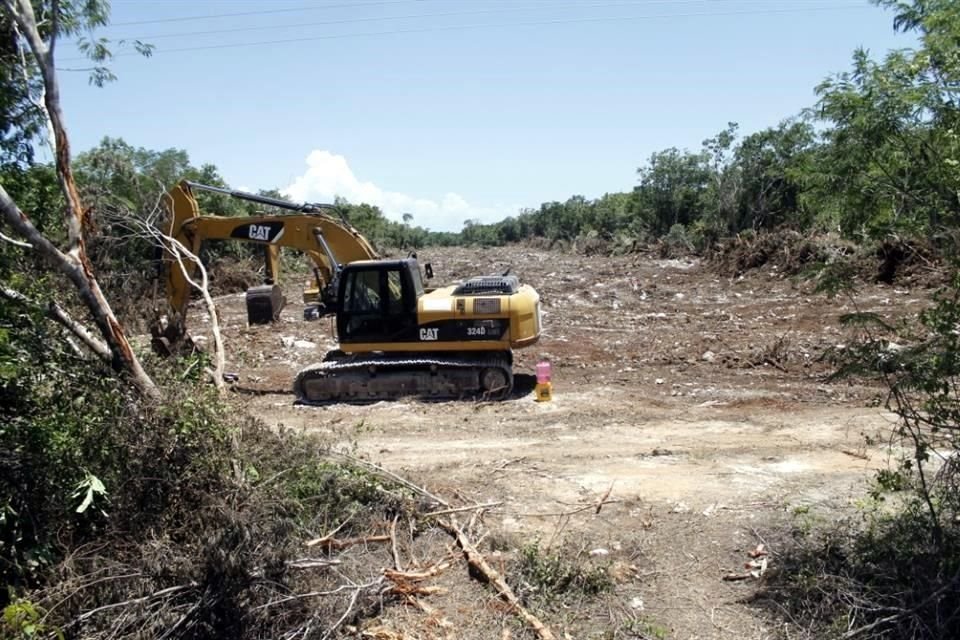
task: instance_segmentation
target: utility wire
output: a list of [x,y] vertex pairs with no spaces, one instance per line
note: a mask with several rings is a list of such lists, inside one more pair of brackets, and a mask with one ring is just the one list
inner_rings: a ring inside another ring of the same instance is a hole
[[309,11],[325,10],[339,8],[351,8],[371,6],[403,4],[411,2],[421,2],[425,0],[381,0],[375,2],[353,3],[277,9],[214,14],[195,16],[183,16],[172,18],[122,22],[113,23],[108,26],[126,26],[167,23],[234,17],[251,16]]
[[[550,5],[512,6],[464,11],[388,16],[372,16],[357,18],[350,18],[306,23],[302,22],[276,25],[264,25],[199,31],[133,36],[111,36],[111,39],[126,40],[154,41],[158,39],[255,31],[265,31],[280,29],[371,22],[474,15],[518,11],[538,11],[545,8],[552,9],[569,10],[603,8],[613,8],[635,6],[635,2],[620,0],[619,2],[599,4],[588,4],[580,2],[569,4],[550,3]],[[643,4],[668,3],[673,4],[702,3],[706,0],[649,0]],[[768,4],[770,0],[746,0],[750,2],[760,2]]]
[[[320,11],[343,8],[360,8],[378,6],[405,4],[423,4],[438,0],[377,0],[375,1],[302,6],[260,10],[175,17],[111,23],[107,27],[170,23],[236,17],[261,16],[275,14]],[[627,0],[624,4],[646,5],[653,4],[678,4],[688,2],[698,2],[709,4],[744,1],[770,4],[775,0],[635,0],[631,2]],[[538,0],[501,0],[514,6],[518,1],[533,2]],[[554,0],[544,0],[540,6],[548,6],[553,4]],[[168,4],[170,0],[165,0],[164,4]],[[143,0],[137,0],[138,5]]]
[[[546,8],[553,10],[572,10],[636,6],[637,2],[626,0],[611,3],[593,4],[578,2],[571,4],[562,4],[555,2],[545,5],[520,6],[516,5],[476,10],[388,16],[373,16],[311,22],[303,22],[273,25],[265,25],[196,31],[135,36],[109,36],[116,40],[136,40],[149,43],[162,39],[261,31],[370,22],[381,22],[427,18],[452,17],[507,12],[539,11]],[[706,0],[647,0],[642,4],[687,4],[696,3],[703,4]],[[769,6],[771,0],[732,0],[736,2],[758,2]]]
[[[156,49],[154,53],[173,53],[238,48],[354,38],[359,37],[384,36],[493,28],[503,28],[568,24],[656,19],[748,15],[763,15],[860,9],[871,8],[861,4],[838,5],[835,3],[830,5],[811,6],[790,8],[677,13],[561,19],[507,23],[486,23],[466,25],[448,25],[370,32],[359,32],[344,34],[328,34],[317,36],[262,41],[181,47],[168,49]],[[79,57],[61,60],[60,62],[71,62],[84,61],[88,59]],[[139,56],[137,52],[115,54],[113,57]]]

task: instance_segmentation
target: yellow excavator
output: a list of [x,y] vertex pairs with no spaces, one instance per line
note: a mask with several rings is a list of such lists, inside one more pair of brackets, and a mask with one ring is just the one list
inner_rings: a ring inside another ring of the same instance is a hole
[[[258,319],[278,313],[278,257],[280,246],[300,249],[315,263],[316,288],[305,291],[305,301],[316,303],[315,315],[335,314],[339,349],[328,353],[323,361],[299,371],[292,387],[298,401],[305,404],[386,399],[408,396],[438,399],[481,396],[493,399],[507,397],[513,388],[513,350],[534,345],[542,334],[539,295],[530,285],[520,284],[515,275],[478,276],[441,288],[426,288],[417,258],[382,259],[363,235],[343,217],[331,215],[339,210],[333,205],[301,204],[184,181],[169,191],[164,199],[170,222],[167,234],[198,255],[204,240],[233,240],[266,245],[270,282],[247,292],[248,317]],[[190,293],[186,275],[192,276],[193,264],[179,264],[170,253],[164,256],[166,291],[172,319],[164,331],[155,331],[154,337],[167,341],[185,335],[185,315]],[[192,190],[203,189],[296,212],[292,214],[227,217],[201,215]],[[426,277],[432,277],[432,269],[426,264]]]

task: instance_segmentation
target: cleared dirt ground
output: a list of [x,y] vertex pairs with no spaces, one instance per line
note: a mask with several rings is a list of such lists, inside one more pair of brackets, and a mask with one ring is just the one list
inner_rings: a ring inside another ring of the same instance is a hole
[[[743,572],[748,552],[763,540],[772,548],[771,571],[776,568],[776,530],[798,518],[830,518],[852,512],[872,469],[886,462],[886,450],[864,445],[866,435],[882,440],[892,420],[877,407],[878,389],[824,381],[830,367],[817,359],[824,351],[848,340],[838,316],[855,309],[848,303],[812,293],[812,286],[764,269],[731,280],[694,260],[658,260],[651,256],[589,257],[523,249],[421,251],[421,262],[431,260],[440,282],[511,269],[541,293],[545,332],[539,344],[517,354],[516,372],[531,374],[538,357],[550,357],[554,373],[554,401],[534,402],[531,376],[519,376],[516,398],[501,403],[396,401],[364,406],[297,407],[287,390],[298,368],[316,361],[333,345],[329,321],[303,322],[298,281],[285,286],[289,304],[277,326],[246,328],[242,294],[220,298],[230,370],[239,374],[238,397],[268,423],[321,432],[347,448],[457,502],[503,502],[485,515],[485,527],[507,548],[538,539],[543,545],[594,553],[593,560],[611,563],[618,581],[615,593],[589,612],[562,611],[549,623],[572,637],[654,637],[662,631],[675,638],[761,638],[787,635],[784,621],[746,603],[760,580],[723,581],[724,575]],[[928,291],[864,284],[857,298],[858,307],[894,320],[922,309]],[[411,613],[400,618],[411,637],[432,637],[427,629],[415,632]],[[596,502],[610,489],[609,504],[574,513],[580,506]],[[487,628],[469,637],[501,637],[501,629]],[[195,334],[204,321],[199,310],[192,321]]]

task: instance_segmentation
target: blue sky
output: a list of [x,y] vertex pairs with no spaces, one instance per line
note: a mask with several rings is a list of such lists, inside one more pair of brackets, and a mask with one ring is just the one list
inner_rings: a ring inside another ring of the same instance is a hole
[[[336,195],[380,205],[392,218],[411,211],[415,222],[436,229],[459,229],[466,218],[494,221],[545,201],[628,190],[636,184],[636,170],[654,151],[673,146],[692,149],[734,120],[748,133],[777,123],[814,103],[814,86],[828,74],[847,69],[853,49],[863,45],[876,55],[912,43],[910,37],[892,33],[892,14],[861,0],[275,0],[113,0],[112,25],[99,34],[114,40],[140,38],[157,46],[150,59],[119,53],[111,66],[119,80],[103,89],[88,86],[85,73],[61,73],[64,106],[75,153],[96,145],[103,136],[121,137],[137,147],[186,149],[194,164],[214,163],[234,188],[282,188],[294,200],[327,201]],[[70,45],[59,50],[59,68],[83,66]]]

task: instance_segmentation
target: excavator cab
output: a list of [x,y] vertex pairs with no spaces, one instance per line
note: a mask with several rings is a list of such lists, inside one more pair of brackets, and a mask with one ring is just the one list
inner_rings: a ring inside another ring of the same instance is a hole
[[345,266],[339,276],[339,307],[337,317],[337,328],[339,341],[344,344],[408,341],[418,333],[417,302],[424,290],[419,267],[415,258],[397,260],[358,261]]

